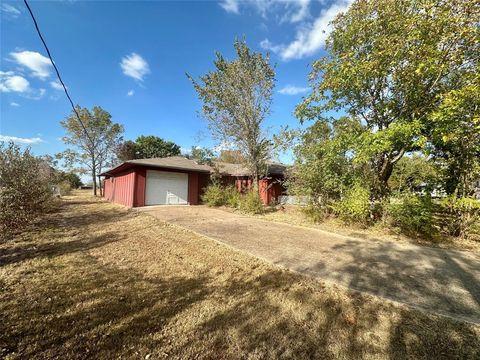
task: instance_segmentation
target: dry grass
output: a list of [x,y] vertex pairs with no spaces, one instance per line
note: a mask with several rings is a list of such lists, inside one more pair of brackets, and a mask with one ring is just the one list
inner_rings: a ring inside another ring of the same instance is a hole
[[121,207],[99,201],[78,193],[66,200],[59,213],[48,215],[36,230],[28,231],[14,241],[0,245],[0,356],[9,359],[142,358],[206,358],[210,359],[237,358],[262,359],[266,358],[377,359],[389,358],[462,359],[478,359],[480,355],[480,328],[396,306],[372,297],[345,291],[281,269],[190,232],[161,222],[145,214],[130,212]]
[[[353,225],[347,225],[339,219],[333,218],[327,219],[320,223],[315,223],[302,211],[302,207],[290,205],[269,208],[268,211],[260,215],[251,215],[265,220],[274,221],[303,226],[316,228],[322,230],[336,233],[342,235],[355,237],[370,240],[382,240],[408,243],[425,246],[476,252],[480,252],[480,235],[469,238],[457,238],[439,235],[429,239],[409,237],[394,229],[385,227],[379,224],[367,228]],[[230,209],[224,207],[224,210],[231,211]]]

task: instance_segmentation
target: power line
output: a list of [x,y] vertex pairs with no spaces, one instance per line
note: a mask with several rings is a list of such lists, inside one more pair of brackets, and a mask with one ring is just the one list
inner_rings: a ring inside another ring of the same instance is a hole
[[37,32],[44,46],[50,60],[55,70],[57,76],[71,105],[72,108],[87,137],[94,146],[94,143],[89,134],[77,111],[71,98],[63,81],[61,77],[58,69],[53,60],[52,56],[48,47],[42,35],[38,25],[35,17],[27,1],[28,0],[23,0],[30,14],[35,26]]

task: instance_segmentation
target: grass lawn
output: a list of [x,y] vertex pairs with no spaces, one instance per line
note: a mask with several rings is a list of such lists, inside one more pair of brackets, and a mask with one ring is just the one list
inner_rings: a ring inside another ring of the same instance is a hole
[[422,313],[367,296],[343,290],[282,269],[185,230],[161,222],[145,214],[129,211],[122,207],[94,199],[82,193],[76,193],[63,202],[58,212],[48,215],[35,227],[27,231],[13,242],[0,244],[0,358],[14,359],[137,358],[206,358],[210,359],[239,358],[262,359],[268,358],[375,359],[391,358],[460,359],[480,359],[480,327]]

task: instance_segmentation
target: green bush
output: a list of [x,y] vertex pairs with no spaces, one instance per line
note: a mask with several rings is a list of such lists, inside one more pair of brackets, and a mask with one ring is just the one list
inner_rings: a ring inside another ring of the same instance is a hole
[[319,223],[323,221],[328,215],[328,213],[326,209],[321,207],[320,205],[310,204],[309,205],[302,209],[303,213],[310,219],[315,223]]
[[385,216],[390,224],[401,229],[401,231],[409,235],[418,235],[431,236],[433,232],[433,210],[432,201],[430,196],[420,196],[410,193],[405,193],[398,197],[393,198],[385,205]]
[[369,221],[370,215],[370,191],[358,183],[346,192],[345,196],[339,201],[335,202],[332,206],[333,211],[344,221],[354,223],[365,224]]
[[48,164],[30,153],[30,149],[22,150],[16,145],[12,143],[6,144],[0,141],[0,238],[5,239],[9,239],[27,225],[31,223],[42,214],[51,209],[54,203],[52,195],[51,176],[52,171]]
[[234,208],[239,208],[241,200],[241,195],[239,191],[233,186],[228,186],[224,188],[225,198],[225,202],[227,206]]
[[441,205],[446,214],[445,221],[446,228],[449,235],[467,237],[475,228],[480,220],[480,201],[471,197],[464,197],[458,198],[453,195],[442,200]]
[[258,214],[263,213],[264,209],[263,203],[257,191],[253,190],[248,192],[245,195],[241,196],[240,204],[239,205],[239,209],[244,212],[251,214]]
[[211,184],[206,188],[204,193],[202,196],[202,200],[206,205],[211,207],[216,206],[222,206],[226,204],[225,188],[218,184]]

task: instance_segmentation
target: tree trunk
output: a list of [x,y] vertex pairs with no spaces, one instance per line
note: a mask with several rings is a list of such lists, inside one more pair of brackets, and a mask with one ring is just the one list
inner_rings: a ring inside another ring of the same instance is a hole
[[96,169],[96,165],[94,161],[93,163],[92,171],[93,187],[93,192],[94,196],[97,196],[97,188]]

